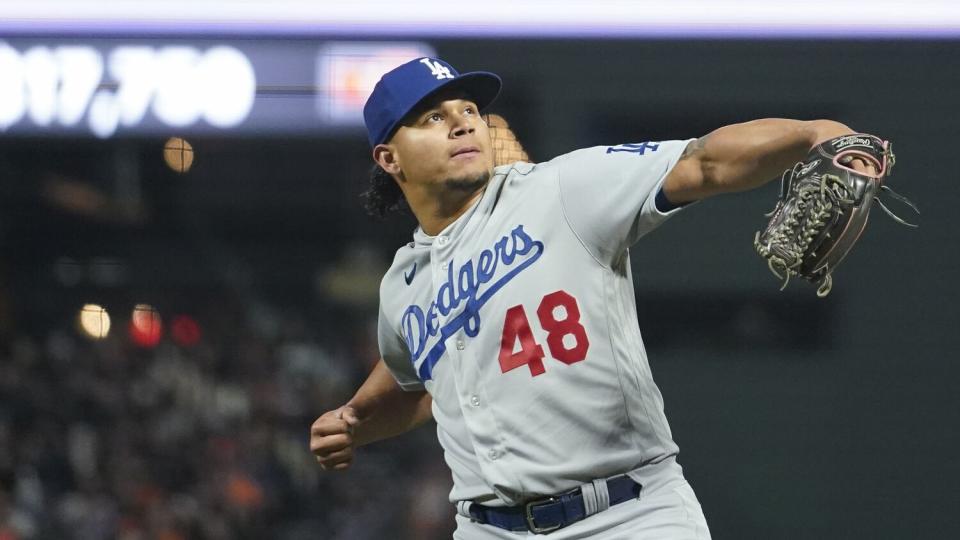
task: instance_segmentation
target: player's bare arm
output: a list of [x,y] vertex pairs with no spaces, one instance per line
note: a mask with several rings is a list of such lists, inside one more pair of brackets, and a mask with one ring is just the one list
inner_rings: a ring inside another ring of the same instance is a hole
[[431,397],[424,391],[407,392],[401,389],[381,359],[366,380],[347,404],[320,416],[311,427],[310,447],[323,469],[341,470],[348,468],[352,462],[354,448],[402,434],[423,424],[432,418],[431,407]]
[[828,120],[803,121],[784,119],[763,119],[722,127],[690,143],[664,182],[664,194],[670,202],[677,204],[698,200],[717,194],[753,189],[775,178],[807,154],[811,148],[828,139],[855,132],[844,124]]

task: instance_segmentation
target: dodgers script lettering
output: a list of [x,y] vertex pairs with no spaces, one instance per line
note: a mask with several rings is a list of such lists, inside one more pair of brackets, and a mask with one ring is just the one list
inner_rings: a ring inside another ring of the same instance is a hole
[[[506,236],[497,241],[491,249],[483,250],[475,260],[468,260],[456,269],[454,264],[449,265],[446,281],[440,286],[436,297],[425,310],[417,305],[410,305],[405,311],[401,321],[403,334],[414,364],[427,352],[418,370],[421,380],[431,380],[433,367],[446,350],[446,339],[462,329],[468,337],[476,337],[480,330],[482,306],[510,281],[540,258],[544,250],[544,243],[534,239],[524,230],[523,225],[519,225]],[[438,318],[445,318],[462,307],[462,311],[441,327]],[[428,341],[438,337],[436,341],[428,350]]]

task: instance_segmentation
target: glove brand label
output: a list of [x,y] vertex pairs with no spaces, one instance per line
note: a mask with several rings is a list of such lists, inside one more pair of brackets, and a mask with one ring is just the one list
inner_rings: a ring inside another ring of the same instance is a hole
[[[415,364],[426,351],[425,357],[418,370],[420,379],[424,381],[432,379],[432,369],[446,350],[446,339],[462,329],[468,337],[476,337],[479,332],[481,323],[480,309],[503,287],[540,258],[544,250],[544,243],[533,238],[524,230],[523,225],[519,225],[506,236],[497,241],[491,249],[483,250],[475,260],[469,260],[455,270],[453,264],[448,265],[447,279],[440,287],[435,298],[425,310],[417,305],[410,305],[404,313],[401,322],[403,335],[411,355],[411,361]],[[465,303],[463,310],[440,327],[438,318],[445,318]],[[436,337],[436,342],[427,350],[427,341]]]
[[833,142],[834,149],[838,151],[851,146],[857,146],[872,147],[875,143],[873,139],[867,136],[859,135],[850,135],[837,138]]

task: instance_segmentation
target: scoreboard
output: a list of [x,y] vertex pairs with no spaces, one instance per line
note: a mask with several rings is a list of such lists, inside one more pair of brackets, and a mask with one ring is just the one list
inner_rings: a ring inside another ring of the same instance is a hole
[[677,0],[673,1],[571,0],[485,0],[480,10],[452,9],[446,0],[354,0],[350,2],[313,0],[31,0],[0,2],[0,137],[25,135],[111,137],[161,133],[251,135],[317,134],[361,129],[361,107],[381,74],[413,57],[436,54],[427,39],[601,39],[610,37],[640,39],[871,39],[960,38],[960,0],[811,0],[804,2],[771,2],[767,0]]
[[414,57],[436,54],[429,45],[417,42],[360,42],[304,40],[216,40],[189,38],[112,39],[46,38],[9,38],[0,42],[0,136],[54,134],[101,137],[162,133],[281,134],[316,133],[357,128],[362,125],[362,106],[381,73]]

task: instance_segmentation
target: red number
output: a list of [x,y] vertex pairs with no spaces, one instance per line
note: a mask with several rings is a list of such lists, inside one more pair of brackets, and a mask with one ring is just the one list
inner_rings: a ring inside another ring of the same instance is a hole
[[[585,329],[579,322],[581,315],[575,298],[563,291],[557,291],[544,297],[538,309],[537,314],[543,328],[548,332],[547,343],[552,356],[568,365],[585,359],[589,343]],[[555,319],[555,309],[562,306],[566,313],[563,319]],[[569,349],[564,342],[564,337],[568,335],[574,336],[575,342]]]
[[[585,359],[589,344],[585,328],[580,322],[580,312],[575,298],[564,291],[558,291],[544,296],[536,312],[542,327],[548,332],[547,345],[553,357],[569,365]],[[537,344],[522,304],[509,308],[506,314],[501,342],[499,361],[503,373],[524,365],[528,366],[533,377],[546,372],[542,360],[545,355],[541,345]],[[555,309],[562,306],[566,312],[562,319],[556,318]],[[564,342],[564,337],[573,336],[574,343],[569,347]],[[518,338],[520,343],[520,352],[513,353]]]
[[[544,353],[542,348],[535,340],[522,305],[518,305],[508,309],[505,320],[500,349],[499,361],[503,373],[524,365],[528,365],[532,376],[540,375],[545,371],[542,360]],[[519,337],[521,351],[514,353],[514,345]]]

